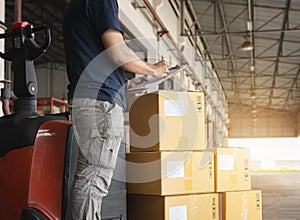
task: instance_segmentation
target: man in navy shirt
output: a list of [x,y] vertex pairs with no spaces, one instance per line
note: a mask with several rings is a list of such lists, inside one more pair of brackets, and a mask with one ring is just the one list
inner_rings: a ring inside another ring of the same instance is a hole
[[72,114],[76,137],[79,143],[79,152],[73,186],[68,207],[68,219],[80,220],[85,219],[101,219],[100,215],[102,198],[106,195],[116,163],[117,155],[123,134],[123,111],[126,107],[125,96],[126,81],[125,76],[125,70],[139,74],[147,74],[157,77],[162,77],[169,73],[167,65],[164,61],[152,64],[143,61],[124,43],[123,32],[118,19],[118,5],[116,0],[71,0],[65,13],[64,22],[64,38],[68,77],[70,82],[68,86],[68,97],[71,102]]

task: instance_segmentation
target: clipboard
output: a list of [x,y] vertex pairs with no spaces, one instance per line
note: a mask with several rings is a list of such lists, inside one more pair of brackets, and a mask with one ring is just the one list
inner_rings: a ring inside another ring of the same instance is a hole
[[144,92],[165,81],[168,79],[173,77],[180,72],[185,69],[188,65],[187,64],[184,64],[180,65],[169,68],[169,74],[166,76],[159,78],[152,78],[146,82],[136,85],[127,90],[128,93],[137,93]]

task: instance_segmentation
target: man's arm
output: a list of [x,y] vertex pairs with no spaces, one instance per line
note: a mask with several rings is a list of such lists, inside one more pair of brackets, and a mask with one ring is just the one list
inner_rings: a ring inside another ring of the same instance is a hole
[[139,74],[146,74],[151,75],[155,77],[162,77],[168,74],[169,72],[167,63],[165,61],[161,61],[155,64],[151,64],[141,60],[126,44],[121,33],[118,30],[110,29],[105,31],[101,37],[103,44],[112,60],[118,65],[122,66],[125,70]]

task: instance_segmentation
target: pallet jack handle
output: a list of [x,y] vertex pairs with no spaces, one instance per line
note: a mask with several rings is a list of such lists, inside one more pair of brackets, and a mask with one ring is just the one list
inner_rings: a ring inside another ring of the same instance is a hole
[[[5,38],[12,38],[12,47],[8,51],[4,53],[0,52],[0,57],[6,60],[13,61],[19,58],[24,58],[33,61],[40,57],[48,48],[51,42],[51,36],[50,29],[47,25],[43,25],[34,27],[27,22],[16,22],[11,26],[12,30],[11,32],[0,34],[0,39]],[[45,38],[44,42],[41,47],[36,43],[34,39],[34,35],[40,31],[44,31],[44,38]]]
[[[12,31],[4,34],[0,34],[0,38],[11,38],[12,43],[12,47],[8,51],[4,53],[0,52],[0,57],[6,60],[12,61],[14,64],[14,94],[19,98],[15,101],[14,110],[15,112],[28,111],[32,112],[36,112],[36,106],[37,84],[35,71],[33,61],[37,59],[44,54],[50,45],[51,41],[51,36],[50,29],[47,25],[43,25],[34,27],[28,22],[17,22],[11,25]],[[34,35],[44,30],[44,43],[40,46],[35,42]]]

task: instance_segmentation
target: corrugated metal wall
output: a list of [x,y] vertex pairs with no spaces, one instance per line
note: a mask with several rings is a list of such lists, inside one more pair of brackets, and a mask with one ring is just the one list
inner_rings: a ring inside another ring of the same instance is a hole
[[242,138],[253,137],[295,137],[299,136],[299,112],[298,115],[298,120],[295,121],[295,115],[287,113],[283,111],[272,110],[268,109],[257,109],[257,120],[253,121],[253,119],[251,111],[251,107],[241,109],[237,109],[229,111],[230,121],[230,125],[229,138],[237,138],[244,137]]
[[66,99],[67,97],[67,86],[68,82],[67,75],[65,69],[65,65],[61,64],[57,64],[49,63],[48,64],[41,66],[36,66],[36,71],[38,86],[38,97],[53,97],[61,99]]

